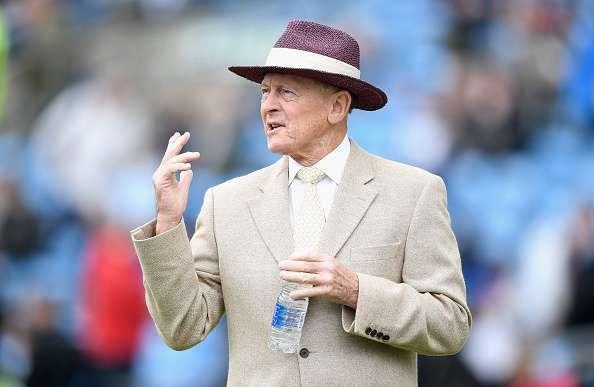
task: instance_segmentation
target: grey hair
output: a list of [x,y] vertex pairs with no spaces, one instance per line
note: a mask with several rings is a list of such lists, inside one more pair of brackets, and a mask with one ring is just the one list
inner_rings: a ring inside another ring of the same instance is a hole
[[330,94],[333,94],[339,91],[343,90],[348,92],[351,96],[351,102],[349,108],[349,114],[352,112],[353,108],[352,103],[354,98],[351,92],[347,90],[343,89],[341,89],[333,85],[319,81],[316,83],[318,83],[322,92],[326,92]]

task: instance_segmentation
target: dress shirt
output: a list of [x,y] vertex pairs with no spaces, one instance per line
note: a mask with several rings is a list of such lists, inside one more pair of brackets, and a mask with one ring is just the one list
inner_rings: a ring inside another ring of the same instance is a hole
[[[332,151],[312,166],[319,169],[325,173],[324,178],[316,184],[317,193],[324,211],[325,217],[327,219],[333,202],[336,190],[343,176],[344,168],[350,152],[350,144],[347,134],[341,143]],[[291,224],[294,225],[294,215],[299,208],[302,202],[306,183],[295,177],[303,166],[289,156],[289,205]]]

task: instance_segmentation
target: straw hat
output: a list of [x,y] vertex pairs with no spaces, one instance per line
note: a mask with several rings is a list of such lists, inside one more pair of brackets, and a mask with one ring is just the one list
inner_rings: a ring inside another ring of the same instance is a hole
[[266,73],[276,73],[293,74],[315,79],[348,91],[352,93],[353,99],[352,107],[364,110],[378,110],[387,103],[387,96],[382,90],[360,79],[360,54],[358,42],[347,33],[337,29],[310,21],[292,20],[288,24],[285,30],[270,51],[264,66],[232,66],[228,69],[238,75],[254,82],[261,83]]

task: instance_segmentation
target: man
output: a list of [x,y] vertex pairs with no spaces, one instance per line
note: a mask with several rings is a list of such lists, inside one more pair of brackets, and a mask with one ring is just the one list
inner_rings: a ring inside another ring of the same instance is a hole
[[[265,66],[229,68],[233,72],[262,85],[261,113],[269,150],[284,155],[277,163],[207,190],[193,237],[188,241],[182,217],[192,175],[189,163],[200,156],[193,152],[180,153],[190,135],[175,133],[153,178],[157,199],[157,219],[131,232],[143,268],[147,305],[163,340],[177,351],[200,343],[226,312],[227,316],[230,358],[228,385],[273,386],[345,386],[386,385],[411,386],[417,385],[417,353],[441,355],[458,352],[468,336],[471,318],[466,302],[459,254],[446,206],[446,192],[442,179],[422,170],[370,155],[346,136],[349,109],[377,110],[388,101],[383,91],[359,79],[359,46],[346,32],[308,21],[291,21],[269,55]],[[290,293],[293,298],[310,298],[298,354],[286,354],[268,350],[271,319],[282,279],[297,284],[310,284]],[[312,219],[323,220],[322,228],[317,230]],[[314,235],[315,244],[299,244]],[[180,182],[174,177],[181,171]]]

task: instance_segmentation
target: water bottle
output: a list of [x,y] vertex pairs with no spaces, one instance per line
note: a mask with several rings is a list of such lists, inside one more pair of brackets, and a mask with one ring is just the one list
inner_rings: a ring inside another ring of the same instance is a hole
[[280,351],[284,353],[294,353],[298,351],[301,336],[308,305],[308,299],[302,299],[294,300],[289,296],[290,292],[300,287],[300,285],[283,281],[281,282],[281,290],[278,296],[271,324],[271,332],[268,345],[272,351]]

